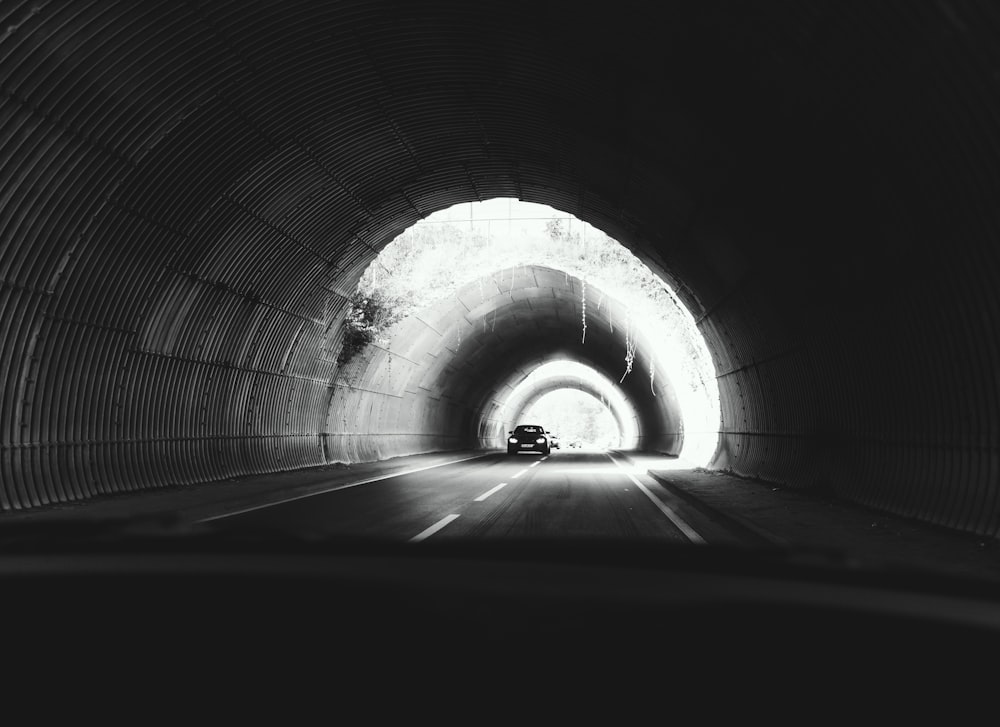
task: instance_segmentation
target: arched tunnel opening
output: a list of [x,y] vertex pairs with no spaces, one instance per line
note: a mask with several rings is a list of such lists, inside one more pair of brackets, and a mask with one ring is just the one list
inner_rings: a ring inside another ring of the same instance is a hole
[[505,404],[506,420],[513,423],[525,419],[544,422],[552,427],[563,445],[571,448],[592,447],[635,449],[639,431],[636,410],[607,377],[580,363],[568,361],[554,361],[538,367],[515,388]]
[[[1000,525],[996,256],[993,25],[973,18],[993,14],[976,2],[848,10],[828,4],[675,3],[653,22],[639,5],[565,17],[551,6],[532,7],[527,27],[511,12],[442,0],[404,8],[391,3],[213,2],[181,6],[84,0],[71,4],[4,4],[0,273],[0,509],[11,511],[440,447],[472,446],[501,427],[457,404],[473,399],[484,412],[495,395],[472,370],[500,379],[482,329],[427,317],[452,370],[431,366],[410,392],[421,405],[401,410],[396,402],[432,341],[421,333],[408,351],[375,353],[351,388],[336,385],[338,347],[350,297],[367,267],[387,244],[423,218],[458,204],[508,197],[567,211],[622,243],[677,292],[704,337],[715,369],[720,411],[712,468],[784,487],[835,494],[866,507],[990,537]],[[551,291],[503,369],[531,367],[551,352],[579,359],[601,371],[618,369],[599,349],[546,324],[567,310],[559,296],[582,297],[555,272],[535,269],[533,286]],[[643,422],[640,446],[671,453],[682,446],[677,417],[636,407]],[[518,307],[495,308],[498,326],[516,324]],[[612,334],[593,319],[587,343]],[[431,440],[421,433],[440,422],[456,422]],[[680,395],[662,387],[658,402]]]
[[540,395],[525,412],[524,419],[544,422],[556,432],[560,446],[564,439],[571,448],[620,449],[625,438],[621,421],[616,418],[603,400],[591,393],[569,388],[559,388]]
[[428,217],[387,245],[362,275],[345,324],[344,348],[358,335],[361,343],[336,373],[325,452],[336,461],[363,461],[451,446],[505,447],[506,437],[541,386],[558,387],[560,382],[538,382],[538,377],[560,357],[580,365],[586,361],[594,375],[579,378],[603,399],[614,398],[624,448],[656,450],[706,464],[715,450],[719,415],[712,364],[693,319],[666,284],[616,241],[574,218],[547,206],[503,198],[454,206]]

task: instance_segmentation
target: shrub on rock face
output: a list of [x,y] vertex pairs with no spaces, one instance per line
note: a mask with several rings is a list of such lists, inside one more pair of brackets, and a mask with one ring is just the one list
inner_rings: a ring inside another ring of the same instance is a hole
[[338,365],[344,365],[371,343],[387,328],[400,319],[399,302],[379,290],[363,291],[358,290],[349,299],[349,306],[343,329],[343,343],[337,359]]

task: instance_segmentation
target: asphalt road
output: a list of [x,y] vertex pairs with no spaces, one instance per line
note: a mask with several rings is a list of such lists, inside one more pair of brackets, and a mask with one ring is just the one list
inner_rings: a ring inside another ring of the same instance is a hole
[[216,526],[276,530],[311,536],[365,536],[417,542],[431,538],[637,538],[699,543],[739,540],[740,534],[711,522],[662,487],[643,469],[636,468],[621,456],[595,451],[558,450],[547,456],[536,454],[492,454],[443,466],[404,472],[276,504],[255,507],[203,520]]
[[610,539],[813,548],[841,553],[867,561],[1000,579],[1000,550],[995,539],[961,533],[872,510],[831,496],[742,478],[697,467],[676,457],[636,452],[583,451],[566,448],[546,456],[470,450],[422,454],[354,465],[338,464],[151,491],[122,493],[86,501],[0,514],[0,524],[79,520],[106,522],[143,520],[155,530],[161,522],[168,531],[203,522],[215,528],[276,531],[296,537],[357,536],[414,542],[443,538]]

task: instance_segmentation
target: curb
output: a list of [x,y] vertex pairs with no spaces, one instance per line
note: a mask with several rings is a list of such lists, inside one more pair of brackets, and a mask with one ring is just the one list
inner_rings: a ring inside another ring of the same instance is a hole
[[788,547],[789,543],[782,538],[760,527],[754,523],[741,516],[722,511],[707,504],[699,498],[674,484],[654,470],[646,470],[647,474],[665,489],[675,496],[681,499],[707,517],[723,522],[727,527],[737,531],[741,531],[752,540],[761,540],[768,545],[782,547]]

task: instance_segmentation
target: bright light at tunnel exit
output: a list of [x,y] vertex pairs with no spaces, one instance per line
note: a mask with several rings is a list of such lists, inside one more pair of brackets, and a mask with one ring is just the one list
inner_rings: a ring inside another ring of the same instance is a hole
[[578,446],[585,448],[615,449],[621,447],[622,439],[620,427],[606,405],[591,394],[571,389],[560,389],[544,395],[525,412],[524,420],[542,423],[560,438],[562,447]]
[[[429,215],[389,243],[362,276],[358,290],[382,290],[404,302],[403,316],[429,307],[462,287],[499,271],[521,266],[540,265],[558,269],[600,289],[628,308],[628,324],[650,342],[650,350],[623,351],[621,376],[643,376],[650,379],[651,396],[653,369],[665,373],[677,396],[684,429],[684,443],[680,457],[693,466],[707,466],[717,447],[720,418],[719,398],[714,366],[704,340],[690,312],[666,282],[617,241],[587,223],[551,207],[507,198],[495,198],[484,202],[462,203]],[[586,342],[586,316],[581,321],[581,337]],[[391,338],[391,328],[384,335]]]
[[635,408],[610,379],[585,364],[570,360],[554,360],[539,366],[517,384],[506,401],[502,411],[511,424],[519,409],[524,408],[520,420],[542,424],[559,436],[564,448],[574,444],[582,448],[610,448],[631,447],[638,435]]

